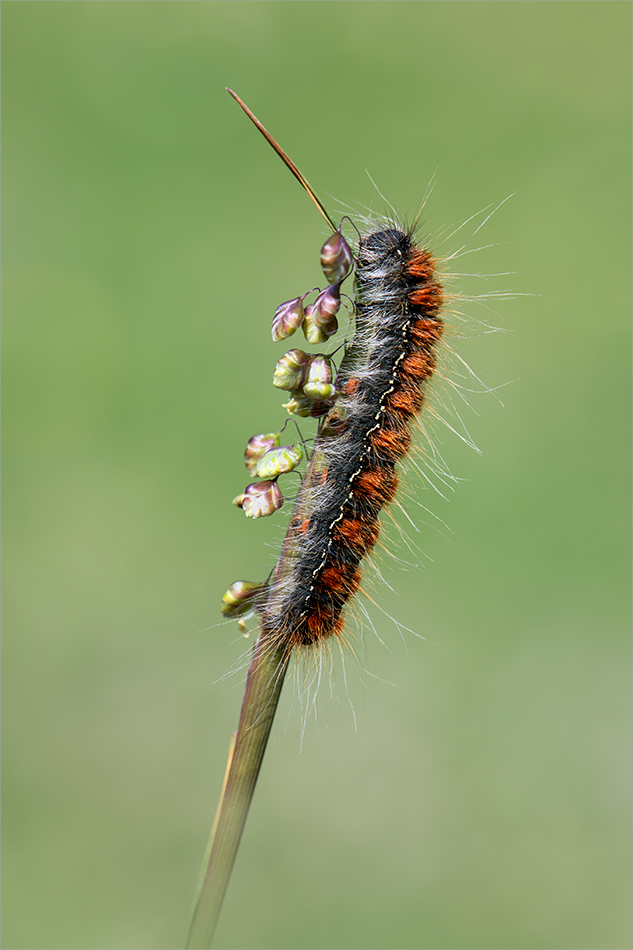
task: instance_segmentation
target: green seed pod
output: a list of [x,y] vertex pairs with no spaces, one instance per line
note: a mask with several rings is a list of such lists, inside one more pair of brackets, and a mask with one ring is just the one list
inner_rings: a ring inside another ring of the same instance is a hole
[[308,342],[313,345],[322,343],[327,341],[329,337],[336,333],[338,329],[338,323],[335,316],[330,317],[329,321],[322,325],[318,324],[313,313],[310,308],[306,308],[306,314],[303,325],[303,332]]
[[310,361],[306,380],[302,388],[304,395],[313,400],[320,401],[331,399],[336,392],[335,387],[332,383],[332,372],[330,362],[326,357],[320,356],[316,356]]
[[222,598],[221,612],[228,617],[237,617],[249,611],[252,607],[255,596],[266,589],[266,584],[241,581],[236,581],[231,585]]
[[272,450],[266,453],[260,460],[257,467],[257,476],[267,478],[275,478],[282,474],[293,470],[303,458],[302,450],[298,446],[295,445],[291,446],[284,446]]
[[283,497],[280,489],[275,481],[264,481],[260,483],[252,483],[245,489],[242,507],[247,517],[256,518],[269,516],[283,506]]
[[280,439],[280,433],[273,434],[268,433],[264,434],[257,434],[250,438],[244,454],[245,458],[245,463],[247,470],[250,475],[256,475],[257,466],[259,461],[267,451],[279,445]]
[[317,418],[327,413],[333,406],[336,400],[332,399],[324,401],[315,401],[304,395],[302,390],[296,390],[291,394],[291,398],[288,403],[283,405],[287,410],[290,415],[296,415],[302,417],[306,417]]
[[310,356],[300,349],[292,349],[285,354],[276,364],[273,375],[273,385],[280,389],[289,391],[301,387],[306,378],[308,364]]

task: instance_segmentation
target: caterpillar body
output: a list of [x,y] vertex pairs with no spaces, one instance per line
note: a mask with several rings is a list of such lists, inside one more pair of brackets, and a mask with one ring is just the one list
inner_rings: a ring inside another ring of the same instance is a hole
[[361,236],[358,252],[356,275],[356,332],[344,355],[336,380],[337,404],[324,419],[299,495],[274,577],[259,607],[263,628],[268,634],[294,645],[308,645],[340,633],[343,627],[342,609],[360,586],[360,562],[377,541],[379,511],[394,498],[397,486],[396,463],[410,450],[410,422],[423,406],[425,384],[435,369],[434,351],[442,335],[442,323],[438,315],[442,302],[442,288],[436,277],[433,256],[415,245],[411,233],[395,226]]

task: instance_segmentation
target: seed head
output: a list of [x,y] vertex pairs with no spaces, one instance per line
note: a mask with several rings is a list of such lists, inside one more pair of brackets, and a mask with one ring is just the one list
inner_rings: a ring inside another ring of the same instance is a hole
[[281,304],[276,310],[272,325],[272,337],[273,341],[277,342],[290,336],[302,325],[304,318],[303,300],[313,291],[309,291],[301,296],[287,302]]
[[305,313],[307,317],[308,313],[319,327],[324,327],[333,319],[340,308],[341,303],[340,284],[334,284],[329,286],[323,291],[320,292],[313,304],[306,308]]
[[300,349],[292,349],[285,354],[276,364],[273,375],[273,385],[280,389],[290,391],[297,388],[301,388],[306,378],[308,365],[310,356]]
[[329,337],[336,333],[338,329],[338,323],[336,317],[332,317],[323,327],[317,324],[312,314],[308,312],[309,308],[306,308],[306,314],[303,325],[303,331],[307,341],[312,345],[322,343],[327,341]]
[[311,359],[308,368],[307,377],[302,389],[305,396],[312,400],[317,401],[329,400],[333,397],[336,391],[335,387],[332,383],[332,374],[331,365],[328,359],[322,356],[316,356]]
[[245,489],[242,507],[247,517],[256,518],[269,516],[283,506],[283,497],[280,489],[275,481],[264,481],[259,483],[252,483]]
[[257,466],[259,461],[267,451],[279,445],[280,437],[279,433],[275,434],[267,433],[255,435],[249,439],[244,455],[247,470],[250,475],[256,475]]
[[284,473],[292,471],[304,457],[300,447],[294,445],[292,446],[285,446],[268,451],[259,461],[256,474],[260,477],[269,478],[275,478]]
[[321,251],[321,264],[325,275],[330,284],[337,284],[344,280],[350,273],[354,259],[352,252],[347,242],[338,230],[323,245]]
[[340,307],[340,284],[333,284],[320,293],[313,304],[305,308],[303,331],[309,343],[315,344],[324,342],[338,330],[336,315]]

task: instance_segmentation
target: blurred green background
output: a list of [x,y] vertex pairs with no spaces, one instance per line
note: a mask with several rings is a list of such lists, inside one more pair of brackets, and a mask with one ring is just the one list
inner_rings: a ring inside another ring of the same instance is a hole
[[472,242],[494,246],[458,261],[455,270],[511,275],[453,285],[470,293],[510,288],[528,296],[466,311],[510,330],[454,344],[488,386],[502,386],[503,409],[491,395],[472,396],[466,422],[483,456],[441,431],[443,454],[463,483],[448,505],[412,474],[407,489],[453,529],[448,542],[412,502],[426,567],[404,571],[384,563],[388,586],[375,584],[380,606],[433,642],[404,637],[376,607],[370,614],[386,649],[367,631],[359,670],[348,660],[349,705],[339,665],[300,747],[301,706],[289,683],[266,759],[215,943],[234,948],[629,948],[629,616],[630,4],[621,2],[240,2],[10,2],[3,4],[5,633],[4,638],[4,946],[8,948],[182,948],[197,876],[240,706],[242,676],[213,684],[249,646],[233,625],[217,626],[219,596],[233,579],[263,577],[272,564],[284,521],[249,522],[228,503],[247,483],[241,453],[249,435],[279,426],[285,415],[269,376],[284,348],[269,341],[274,306],[318,283],[323,224],[299,187],[223,89],[232,85],[281,141],[329,206],[386,208],[364,170],[402,214],[413,216],[437,168],[437,184],[425,210],[423,231],[430,239],[516,191]]

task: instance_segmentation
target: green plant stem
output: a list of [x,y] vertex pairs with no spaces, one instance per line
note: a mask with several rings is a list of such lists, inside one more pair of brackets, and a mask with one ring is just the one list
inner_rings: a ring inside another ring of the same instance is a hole
[[288,646],[272,642],[263,631],[254,646],[238,728],[232,739],[224,785],[204,861],[200,886],[187,945],[192,950],[203,950],[210,947],[237,852],[278,703],[289,660]]

